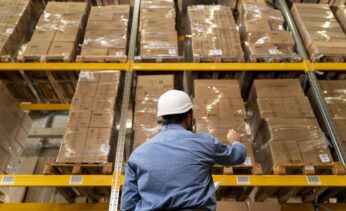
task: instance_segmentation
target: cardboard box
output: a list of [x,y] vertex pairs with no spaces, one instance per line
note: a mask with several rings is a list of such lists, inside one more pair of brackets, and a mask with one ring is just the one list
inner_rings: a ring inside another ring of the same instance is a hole
[[301,164],[303,161],[302,155],[301,155],[298,143],[298,142],[294,140],[292,141],[275,141],[269,142],[265,145],[260,148],[256,148],[256,160],[262,165],[262,169],[264,173],[271,173],[275,164]]
[[112,138],[113,130],[113,128],[89,128],[88,131],[88,135],[86,141],[87,145],[94,144],[109,144]]
[[63,143],[60,147],[58,156],[56,162],[61,162],[66,163],[64,162],[73,163],[81,163],[85,145],[72,146],[70,143],[66,143],[66,144]]
[[88,132],[88,128],[74,127],[67,127],[64,132],[62,143],[68,144],[72,146],[78,146],[78,145],[82,146],[85,144]]
[[321,142],[314,140],[310,140],[312,141],[308,141],[298,142],[299,146],[302,156],[304,162],[307,163],[311,163],[315,164],[322,163],[329,163],[334,162],[327,144],[323,143],[319,143]]
[[73,42],[65,42],[53,41],[49,49],[48,55],[52,55],[67,56],[71,56],[72,52],[73,52],[75,47],[75,43]]
[[110,150],[110,145],[106,144],[98,144],[100,143],[94,144],[89,144],[87,143],[84,150],[83,155],[82,162],[92,162],[103,163],[108,161],[108,158]]
[[119,84],[120,76],[121,72],[119,71],[105,71],[107,72],[102,72],[100,75],[100,81],[98,82],[103,83]]
[[157,101],[151,100],[141,100],[143,101],[137,100],[136,103],[135,108],[135,112],[138,113],[149,113],[156,114],[157,112]]
[[249,211],[281,211],[281,207],[279,203],[271,203],[255,202],[249,202],[251,203],[247,203]]
[[82,71],[79,73],[79,77],[78,82],[81,83],[98,83],[101,75],[103,73],[92,71]]
[[266,118],[261,124],[255,137],[255,142],[260,146],[270,141],[280,141],[284,140],[285,141],[289,140],[306,141],[315,141],[315,143],[322,143],[322,140],[320,136],[320,130],[318,122],[315,118]]
[[93,110],[104,111],[114,111],[115,109],[115,105],[116,101],[115,97],[96,97],[96,99],[94,99],[93,106]]
[[236,211],[248,211],[247,206],[245,202],[232,202],[222,201],[218,201],[217,204],[217,211],[231,211],[229,210]]
[[48,54],[48,53],[51,43],[50,41],[36,41],[32,42],[29,42],[29,43],[24,53],[25,56],[39,56]]
[[257,98],[274,98],[295,97],[303,97],[304,93],[299,80],[297,79],[258,79],[254,81],[251,91],[249,99],[253,100]]
[[31,42],[49,42],[53,41],[54,37],[55,37],[56,31],[45,31],[35,30],[33,35],[31,39]]
[[78,83],[75,92],[75,96],[96,96],[97,88],[98,84],[96,83]]
[[236,98],[241,99],[239,83],[237,80],[194,80],[194,86],[195,98],[209,98],[213,99],[228,98]]
[[88,128],[91,120],[91,116],[92,112],[90,111],[71,110],[70,110],[69,118],[68,123],[68,127],[81,127]]
[[89,96],[78,96],[78,95],[73,97],[72,102],[70,108],[72,110],[76,110],[89,111],[94,109],[93,104],[95,100],[95,97]]
[[91,117],[90,127],[104,128],[104,127],[108,128],[109,127],[113,127],[114,125],[114,112],[110,111],[93,111]]
[[140,100],[146,98],[144,97],[154,98],[158,98],[165,92],[174,88],[174,80],[173,75],[150,75],[146,76],[138,76],[137,81],[136,95],[136,99]]
[[119,83],[99,83],[97,89],[96,96],[99,97],[113,97],[117,96],[118,88]]

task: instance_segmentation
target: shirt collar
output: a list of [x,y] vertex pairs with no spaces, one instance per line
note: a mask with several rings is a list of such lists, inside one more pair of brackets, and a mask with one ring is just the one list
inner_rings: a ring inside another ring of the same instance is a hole
[[164,126],[163,126],[161,130],[162,131],[170,130],[171,129],[186,130],[182,125],[178,124],[169,124]]

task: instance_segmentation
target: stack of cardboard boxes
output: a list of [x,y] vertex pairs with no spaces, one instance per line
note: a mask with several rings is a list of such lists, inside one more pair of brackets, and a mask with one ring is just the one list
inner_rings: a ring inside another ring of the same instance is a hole
[[230,62],[240,62],[244,61],[244,57],[242,49],[237,25],[235,23],[232,12],[229,7],[217,5],[197,5],[195,6],[189,6],[188,11],[187,34],[191,36],[191,43],[185,48],[188,48],[186,54],[192,54],[187,56],[191,57],[192,61],[199,62],[207,61]]
[[245,49],[249,60],[253,62],[260,61],[270,62],[271,61],[287,61],[285,60],[294,61],[301,59],[294,51],[295,44],[292,35],[289,31],[285,31],[283,24],[284,20],[280,10],[275,9],[263,2],[249,2],[243,1],[239,8],[239,18],[238,20],[242,38],[245,42]]
[[[281,207],[280,204],[276,203],[272,203],[250,202],[238,202],[222,201],[218,201],[217,203],[217,207],[216,211],[231,211],[229,210],[236,211],[281,211]],[[310,210],[305,210],[308,211],[312,211],[312,207]]]
[[307,97],[305,97],[298,79],[277,79],[275,80],[255,80],[249,97],[247,113],[252,134],[253,134],[256,160],[262,164],[263,171],[270,174],[275,166],[286,165],[317,165],[321,163],[329,163],[333,162],[328,146],[320,136],[320,129],[309,101]]
[[87,62],[94,61],[101,61],[105,62],[118,61],[126,61],[127,34],[129,15],[130,7],[127,5],[116,5],[114,6],[92,7],[89,17],[83,44],[82,47],[81,56],[77,56],[77,61]]
[[194,113],[196,128],[196,132],[203,132],[208,133],[227,145],[228,143],[227,138],[227,134],[230,129],[233,129],[242,135],[241,142],[245,144],[248,150],[248,156],[244,165],[252,166],[254,162],[254,157],[252,149],[252,144],[250,141],[250,135],[246,125],[245,118],[246,120],[244,104],[240,94],[240,88],[237,80],[194,80],[194,86],[195,98],[193,99],[194,107]]
[[58,155],[57,162],[84,163],[103,163],[107,162],[113,145],[115,140],[115,129],[116,111],[118,99],[118,90],[120,79],[120,71],[106,71],[102,72],[88,71],[81,71],[75,94],[72,101],[68,121]]
[[0,81],[0,142],[0,174],[12,174],[16,172],[18,161],[20,160],[20,156],[31,128],[32,122],[28,114],[22,111],[19,104],[7,89],[5,85]]
[[157,1],[149,0],[141,0],[140,15],[140,57],[136,58],[139,60],[160,62],[163,60],[176,61],[178,57],[178,46],[177,33],[175,29],[175,5],[173,0],[161,0]]
[[55,0],[53,1],[64,2],[72,2],[70,1],[78,2],[88,2],[94,4],[92,5],[102,6],[113,5],[117,5],[119,4],[119,0],[98,0],[94,1],[90,0]]
[[342,28],[334,16],[334,15],[328,4],[294,4],[291,9],[292,15],[295,21],[306,49],[310,55],[310,59],[313,61],[343,61],[346,56],[346,36]]
[[0,61],[10,61],[12,57],[16,55],[20,46],[20,45],[23,40],[27,35],[29,30],[31,17],[32,7],[32,2],[29,0],[15,0],[11,1],[0,1],[0,21],[1,19],[0,28]]
[[34,33],[23,54],[16,58],[20,61],[60,61],[69,62],[74,60],[77,48],[80,41],[82,31],[85,25],[85,18],[89,11],[88,3],[68,2],[48,2],[43,14],[41,16],[37,25]]
[[346,150],[346,81],[344,80],[335,80],[331,81],[325,80],[321,80],[320,84],[324,97],[337,129],[338,134],[342,140],[343,142],[344,147]]
[[337,7],[335,13],[336,17],[341,25],[345,33],[346,33],[346,6],[345,5]]
[[137,82],[136,95],[136,101],[134,119],[134,138],[133,149],[137,148],[140,145],[154,136],[159,132],[161,127],[158,123],[157,112],[157,102],[160,96],[167,91],[174,88],[174,75],[149,75],[147,76],[138,76]]

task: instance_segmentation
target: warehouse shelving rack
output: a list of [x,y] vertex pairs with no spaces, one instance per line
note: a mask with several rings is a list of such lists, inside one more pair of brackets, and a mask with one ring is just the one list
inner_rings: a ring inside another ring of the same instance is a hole
[[[114,163],[115,167],[113,175],[0,175],[0,186],[9,187],[76,187],[105,186],[112,187],[112,192],[110,200],[110,206],[102,204],[88,205],[89,206],[74,204],[69,205],[53,204],[0,204],[0,210],[52,210],[56,209],[75,210],[118,210],[119,190],[124,181],[124,176],[121,172],[125,147],[126,123],[134,71],[141,71],[249,71],[254,72],[259,71],[276,72],[295,71],[306,73],[306,78],[312,88],[314,96],[323,115],[323,120],[327,127],[332,143],[336,150],[340,161],[345,165],[345,154],[340,146],[340,140],[334,126],[325,103],[321,95],[321,91],[315,75],[315,71],[346,71],[346,63],[311,63],[309,60],[296,27],[293,21],[285,1],[279,0],[282,12],[294,37],[297,47],[298,53],[303,57],[303,62],[297,63],[134,63],[133,59],[135,55],[136,46],[140,0],[136,0],[132,20],[132,24],[128,57],[128,62],[124,63],[0,63],[0,71],[65,71],[88,70],[92,71],[103,70],[118,70],[125,71],[125,77],[124,92],[119,129],[116,158]],[[346,175],[213,175],[214,181],[220,182],[220,186],[283,187],[346,187]],[[21,104],[22,110],[69,110],[69,104]],[[340,207],[346,206],[341,203]]]

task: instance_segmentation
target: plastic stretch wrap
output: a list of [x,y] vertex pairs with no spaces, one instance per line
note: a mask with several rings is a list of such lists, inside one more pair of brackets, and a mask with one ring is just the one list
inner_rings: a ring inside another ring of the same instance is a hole
[[124,61],[126,60],[127,34],[130,7],[127,5],[112,5],[114,6],[92,7],[89,17],[81,53],[83,57],[82,61],[90,59],[91,60],[96,58],[87,58],[90,57],[108,58],[108,62],[112,58]]
[[158,1],[144,0],[141,3],[140,28],[140,59],[153,59],[156,61],[160,61],[160,59],[169,58],[174,58],[178,57],[178,50],[177,33],[175,29],[175,18],[176,18],[174,2],[173,0],[162,0]]
[[286,79],[280,80],[277,79],[273,80],[255,80],[250,95],[247,113],[251,130],[253,136],[256,159],[262,166],[264,173],[271,173],[275,166],[286,165],[317,165],[321,163],[328,163],[333,162],[328,146],[325,142],[311,105],[307,97],[305,97],[298,79]]
[[16,173],[17,168],[20,157],[27,138],[32,125],[32,121],[28,115],[21,110],[20,106],[14,97],[10,93],[7,89],[5,85],[0,81],[0,142],[0,173],[4,173],[11,174]]
[[21,42],[26,38],[30,25],[32,5],[30,0],[16,0],[10,1],[6,0],[2,0],[0,3],[0,21],[1,19],[0,26],[0,61],[9,61],[9,59],[17,53],[19,47]]
[[201,133],[208,133],[223,143],[228,144],[227,135],[230,129],[233,129],[241,135],[241,142],[245,144],[248,149],[248,156],[244,164],[247,165],[253,165],[254,161],[252,150],[251,136],[248,124],[245,119],[245,112],[244,103],[241,97],[239,83],[237,80],[209,80],[200,79],[198,80],[194,80],[194,89],[195,97],[193,101],[194,106],[193,109],[193,113],[195,120],[195,131]]
[[338,59],[342,61],[345,56],[346,48],[346,36],[341,26],[337,20],[334,15],[328,4],[294,4],[291,9],[292,16],[293,16],[305,46],[310,55],[310,59],[313,61],[320,61],[322,58],[322,61],[330,59],[334,61],[338,61]]
[[346,80],[331,80],[333,81],[326,80],[322,80],[321,79],[320,84],[324,98],[329,108],[329,110],[333,119],[339,134],[343,142],[345,150],[346,148]]
[[191,38],[191,52],[193,61],[198,61],[212,59],[218,59],[221,61],[227,61],[240,62],[244,61],[244,56],[242,51],[239,32],[233,17],[232,12],[229,7],[214,5],[197,5],[188,7],[188,29],[187,33]]
[[174,75],[149,75],[147,76],[138,76],[137,80],[136,93],[136,101],[134,117],[134,136],[133,149],[135,149],[143,143],[151,138],[157,134],[161,130],[161,126],[158,122],[157,113],[157,102],[160,96],[167,91],[174,88]]
[[336,10],[336,14],[335,12],[336,17],[339,21],[339,22],[343,28],[344,32],[346,32],[346,6],[344,5],[342,6],[338,6]]
[[107,162],[112,150],[111,143],[114,143],[115,133],[116,110],[118,97],[117,98],[120,81],[120,71],[81,71],[75,95],[72,100],[67,127],[64,133],[63,140],[61,144],[58,157],[56,162],[68,162],[77,163],[86,162],[103,163]]
[[294,51],[295,45],[292,34],[284,29],[284,19],[281,12],[264,3],[254,2],[248,3],[244,1],[241,3],[240,8],[239,24],[242,38],[245,40],[245,46],[249,60],[253,62],[258,61],[264,61],[268,62],[275,61],[283,61],[287,60],[292,61],[297,61],[301,59]]
[[69,61],[73,61],[76,51],[77,45],[79,41],[79,35],[84,23],[84,19],[88,11],[88,4],[76,2],[49,2],[46,7],[38,22],[34,33],[23,54],[23,57],[19,56],[18,60],[42,60],[47,59]]

